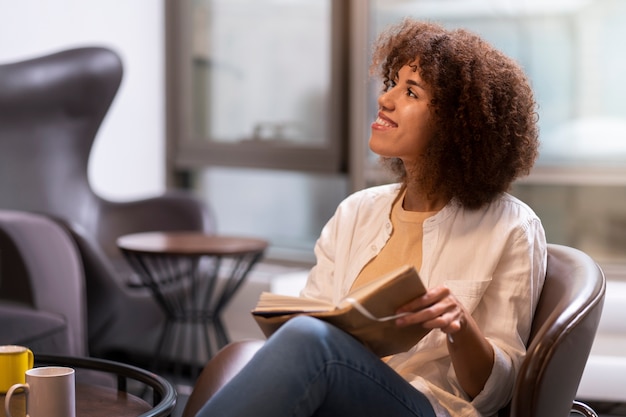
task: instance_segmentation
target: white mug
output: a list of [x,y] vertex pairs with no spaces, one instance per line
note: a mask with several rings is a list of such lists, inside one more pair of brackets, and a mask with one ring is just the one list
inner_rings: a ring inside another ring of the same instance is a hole
[[7,417],[13,417],[10,412],[10,401],[16,390],[24,390],[26,397],[26,417],[76,417],[75,392],[75,373],[74,369],[66,367],[51,366],[43,367],[33,368],[26,371],[25,384],[16,384],[11,387],[7,393],[5,399],[5,413]]

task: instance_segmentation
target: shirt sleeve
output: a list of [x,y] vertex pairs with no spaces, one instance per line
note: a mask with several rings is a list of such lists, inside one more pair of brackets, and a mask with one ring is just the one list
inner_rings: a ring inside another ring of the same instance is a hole
[[526,352],[526,346],[530,333],[534,313],[545,277],[547,255],[545,237],[542,227],[538,219],[531,219],[528,223],[520,227],[508,249],[503,250],[501,261],[494,274],[491,284],[474,316],[488,341],[492,344],[494,351],[494,363],[491,374],[480,394],[473,399],[472,404],[485,415],[495,414],[510,401],[515,381]]
[[301,297],[313,298],[332,302],[331,292],[332,284],[334,278],[335,264],[334,260],[337,228],[337,215],[335,214],[327,223],[324,227],[315,245],[314,251],[316,258],[316,263],[309,273],[307,281],[300,294]]

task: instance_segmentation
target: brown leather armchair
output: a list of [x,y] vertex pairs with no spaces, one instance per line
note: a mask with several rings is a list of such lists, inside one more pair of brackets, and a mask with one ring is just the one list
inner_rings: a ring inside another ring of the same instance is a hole
[[[581,402],[575,401],[575,396],[595,335],[601,315],[605,293],[605,277],[598,265],[587,255],[579,250],[565,246],[550,244],[548,248],[548,266],[545,284],[536,311],[526,356],[519,373],[515,386],[512,400],[508,407],[500,412],[500,416],[519,417],[568,417],[571,410],[590,417],[597,417],[593,409]],[[192,417],[213,394],[236,374],[262,345],[263,341],[250,340],[231,343],[209,361],[197,380],[183,412],[183,417]]]
[[63,51],[24,61],[0,65],[0,209],[20,210],[45,214],[69,230],[79,248],[86,278],[89,352],[95,356],[109,356],[114,352],[143,352],[151,355],[164,319],[163,314],[147,290],[129,287],[128,282],[133,275],[114,242],[120,235],[137,232],[160,230],[199,230],[209,232],[214,230],[213,217],[206,206],[190,195],[181,191],[170,191],[155,197],[123,202],[108,201],[95,193],[89,185],[87,169],[89,157],[96,134],[116,94],[122,78],[122,62],[117,54],[107,48],[87,47]]

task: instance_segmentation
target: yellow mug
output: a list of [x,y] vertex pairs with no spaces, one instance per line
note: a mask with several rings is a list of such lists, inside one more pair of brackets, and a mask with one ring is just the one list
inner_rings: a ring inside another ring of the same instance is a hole
[[0,348],[0,394],[5,394],[13,384],[25,384],[25,375],[26,371],[32,368],[34,364],[34,359],[33,352],[26,347],[14,345],[2,345]]

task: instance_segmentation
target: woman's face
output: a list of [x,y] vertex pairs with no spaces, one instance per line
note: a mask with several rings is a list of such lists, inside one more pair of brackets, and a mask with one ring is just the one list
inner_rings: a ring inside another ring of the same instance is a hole
[[422,156],[427,145],[433,136],[434,128],[429,104],[432,98],[428,87],[421,78],[418,71],[414,71],[415,66],[405,65],[399,71],[396,78],[386,91],[381,94],[378,99],[379,112],[377,118],[371,126],[370,149],[379,155],[386,157],[396,157],[402,159],[405,165],[417,162]]

